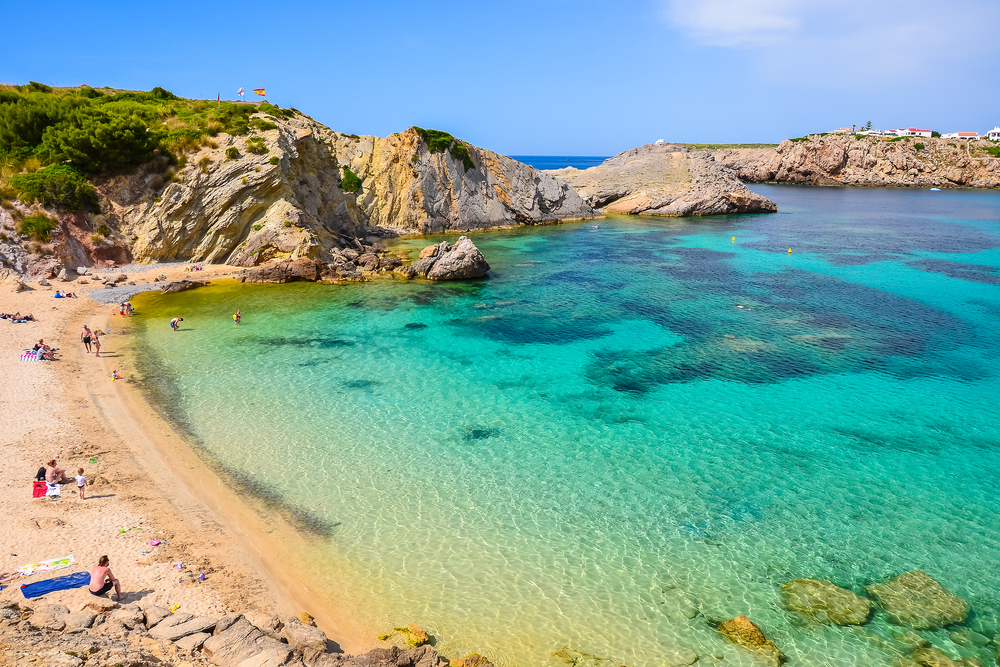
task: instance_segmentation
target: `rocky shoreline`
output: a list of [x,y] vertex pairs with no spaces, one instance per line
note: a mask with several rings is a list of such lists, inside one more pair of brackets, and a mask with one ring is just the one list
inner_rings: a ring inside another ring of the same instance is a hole
[[582,171],[571,167],[547,172],[570,184],[590,205],[607,213],[659,216],[690,216],[774,212],[778,207],[768,199],[749,190],[737,177],[736,172],[720,162],[711,154],[701,151],[692,151],[687,147],[669,144],[649,144],[617,154],[600,165]]
[[985,189],[1000,188],[1000,157],[995,157],[986,150],[995,150],[996,142],[982,140],[967,143],[950,139],[912,137],[889,140],[851,135],[812,135],[801,140],[786,140],[774,148],[728,148],[706,151],[720,164],[732,169],[740,180],[749,183],[765,183],[891,187],[977,188]]
[[[439,655],[426,631],[414,622],[379,637],[380,641],[394,640],[395,644],[354,656],[341,652],[314,623],[309,614],[283,619],[257,611],[214,618],[169,610],[143,600],[121,605],[105,597],[94,597],[81,590],[68,605],[7,601],[0,602],[0,656],[13,665],[42,664],[75,667],[137,667],[154,663],[183,666],[254,667],[489,667],[490,659],[475,653],[449,660]],[[827,581],[804,578],[788,581],[780,587],[786,610],[819,625],[864,626],[879,612],[900,629],[890,644],[872,635],[873,641],[899,655],[893,667],[983,667],[985,660],[1000,659],[998,628],[965,626],[970,616],[970,605],[922,571],[914,570],[882,583],[868,585],[864,591],[875,601]],[[701,617],[728,642],[741,648],[769,667],[779,667],[790,658],[746,615],[722,621]],[[566,647],[552,656],[576,667],[607,667],[618,663]],[[663,665],[681,667],[703,662],[698,654],[683,648],[664,650]],[[693,621],[701,615],[698,601],[682,594],[677,612]],[[918,632],[952,628],[946,647],[940,647]],[[711,657],[720,661],[722,653],[711,653]]]

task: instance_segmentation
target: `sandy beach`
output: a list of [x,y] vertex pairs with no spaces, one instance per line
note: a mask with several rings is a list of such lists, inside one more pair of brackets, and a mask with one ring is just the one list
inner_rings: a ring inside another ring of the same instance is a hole
[[[330,600],[321,600],[283,564],[288,555],[304,545],[303,538],[279,516],[248,506],[145,400],[128,362],[129,321],[117,315],[117,306],[103,305],[89,298],[53,299],[55,289],[79,289],[78,284],[53,282],[49,287],[33,281],[19,293],[12,282],[0,283],[0,311],[32,313],[38,321],[20,324],[2,320],[0,407],[4,427],[0,436],[0,485],[7,491],[0,496],[0,510],[6,518],[0,525],[0,571],[9,573],[26,564],[73,554],[78,564],[56,572],[15,579],[0,592],[0,599],[21,600],[20,584],[89,569],[106,553],[129,601],[148,599],[168,609],[178,606],[189,613],[214,616],[235,612],[259,611],[284,617],[310,612],[321,629],[346,652],[357,653],[375,646],[375,630],[358,626]],[[74,484],[64,485],[60,499],[32,499],[31,489],[36,469],[54,457],[70,476],[82,467],[89,482],[85,501],[78,501]],[[58,350],[55,362],[22,362],[19,355],[40,339]],[[102,337],[101,358],[86,354],[79,334],[83,324],[109,333]],[[45,603],[70,605],[86,593],[85,589],[45,595]],[[157,270],[172,279],[192,276],[179,267]],[[224,267],[207,267],[193,277],[215,279]],[[113,381],[110,374],[117,370],[125,379]]]

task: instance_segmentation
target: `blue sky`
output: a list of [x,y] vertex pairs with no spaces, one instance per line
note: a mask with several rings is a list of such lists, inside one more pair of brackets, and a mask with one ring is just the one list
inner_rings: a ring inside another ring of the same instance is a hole
[[159,85],[185,97],[234,98],[237,88],[266,87],[270,102],[297,108],[340,132],[384,135],[415,125],[446,130],[475,144],[509,154],[608,155],[661,138],[681,142],[769,142],[871,120],[875,127],[919,126],[942,131],[984,131],[1000,123],[1000,42],[993,33],[1000,22],[1000,2],[901,0],[651,0],[636,1],[542,0],[500,2],[282,1],[134,3],[93,1],[86,2],[7,3],[5,30],[0,82],[149,88]]

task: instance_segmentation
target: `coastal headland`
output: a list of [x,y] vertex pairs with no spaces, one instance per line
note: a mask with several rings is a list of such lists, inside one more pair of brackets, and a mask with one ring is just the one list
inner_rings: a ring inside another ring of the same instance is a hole
[[850,135],[811,135],[803,138],[786,140],[774,147],[728,148],[706,149],[718,163],[732,169],[741,181],[749,183],[772,183],[890,187],[975,188],[992,189],[1000,187],[1000,149],[994,141],[982,140],[969,142],[940,138],[902,137],[891,139]]
[[751,191],[738,180],[734,171],[718,163],[711,154],[671,144],[648,144],[620,153],[597,166],[582,171],[571,167],[548,172],[573,186],[589,204],[607,213],[673,216],[772,212],[778,209],[772,201]]

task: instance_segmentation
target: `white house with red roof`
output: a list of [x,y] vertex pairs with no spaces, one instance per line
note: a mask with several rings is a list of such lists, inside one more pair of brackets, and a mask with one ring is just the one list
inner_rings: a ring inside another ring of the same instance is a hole
[[974,140],[979,140],[979,135],[975,132],[953,132],[942,135],[942,138],[947,139]]
[[895,130],[895,136],[900,137],[924,137],[929,138],[933,135],[931,130],[927,130],[915,128],[902,128]]

